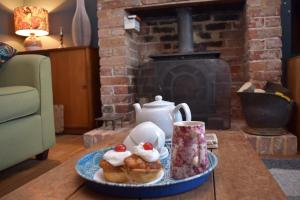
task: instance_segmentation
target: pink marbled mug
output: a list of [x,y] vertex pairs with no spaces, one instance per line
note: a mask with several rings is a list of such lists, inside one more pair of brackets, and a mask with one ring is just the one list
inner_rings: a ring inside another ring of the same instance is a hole
[[181,179],[196,175],[203,172],[207,169],[209,165],[207,149],[207,145],[205,137],[205,123],[200,121],[182,121],[174,123],[174,128],[172,140],[171,177],[175,179]]

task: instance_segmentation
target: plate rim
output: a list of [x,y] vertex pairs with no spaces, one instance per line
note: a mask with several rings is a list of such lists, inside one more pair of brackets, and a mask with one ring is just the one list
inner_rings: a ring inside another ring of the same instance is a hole
[[113,148],[111,145],[110,147],[108,147],[92,151],[84,155],[77,160],[75,167],[76,172],[79,176],[87,181],[93,182],[93,183],[101,185],[109,186],[126,188],[127,187],[136,188],[145,187],[149,188],[150,187],[155,187],[170,186],[183,183],[184,182],[188,182],[196,179],[211,173],[216,167],[218,163],[218,159],[216,155],[212,152],[208,150],[207,149],[208,154],[209,162],[211,162],[209,157],[211,156],[215,161],[215,162],[210,164],[212,165],[206,170],[202,173],[200,173],[196,175],[182,179],[172,179],[176,181],[173,182],[161,184],[159,183],[147,185],[143,184],[143,185],[130,184],[126,183],[116,183],[110,182],[104,183],[100,183],[94,180],[95,179],[90,179],[85,177],[79,172],[78,165],[81,159],[91,154],[96,153],[100,151],[105,151],[109,150]]
[[[135,185],[138,186],[149,186],[155,184],[161,180],[161,178],[162,180],[165,174],[165,170],[161,169],[163,170],[160,170],[159,175],[157,178],[149,182],[145,183],[124,183],[127,184],[129,186]],[[101,170],[103,174],[103,168],[100,167],[100,169],[96,171],[96,172],[93,177],[93,180],[97,182],[95,183],[98,183],[108,185],[105,183],[114,183],[112,182],[107,181],[103,182],[99,182],[96,180],[95,179],[95,174],[99,172]],[[116,184],[118,184],[117,182]]]

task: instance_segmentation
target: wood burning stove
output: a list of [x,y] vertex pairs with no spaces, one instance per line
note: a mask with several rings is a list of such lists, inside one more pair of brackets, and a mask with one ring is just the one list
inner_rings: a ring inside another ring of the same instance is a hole
[[230,128],[231,110],[231,79],[230,68],[228,64],[219,58],[220,53],[216,52],[193,52],[193,44],[192,23],[191,10],[188,8],[177,8],[179,44],[179,53],[154,55],[150,56],[153,60],[144,64],[140,67],[139,73],[137,79],[137,83],[138,97],[145,97],[152,98],[156,95],[162,95],[164,99],[177,103],[184,102],[189,105],[192,113],[192,119],[204,121],[208,128],[219,129],[225,129]]

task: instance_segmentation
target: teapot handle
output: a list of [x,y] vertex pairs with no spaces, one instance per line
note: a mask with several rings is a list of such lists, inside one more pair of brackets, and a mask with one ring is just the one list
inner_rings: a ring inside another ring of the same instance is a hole
[[181,108],[183,108],[185,114],[186,120],[187,121],[191,121],[191,112],[189,106],[185,103],[180,103],[182,104],[178,104],[175,108],[174,110],[174,114],[175,114],[180,111]]

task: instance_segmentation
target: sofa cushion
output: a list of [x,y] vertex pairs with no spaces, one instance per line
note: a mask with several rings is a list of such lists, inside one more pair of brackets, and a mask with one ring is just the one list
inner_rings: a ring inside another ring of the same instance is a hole
[[37,89],[36,89],[32,87],[24,86],[11,86],[9,87],[0,87],[0,106],[1,110],[0,115],[0,123],[15,119],[35,113],[38,111],[40,103],[39,95]]
[[15,49],[9,45],[2,42],[0,42],[0,65],[4,63],[14,56],[17,52],[16,49]]

